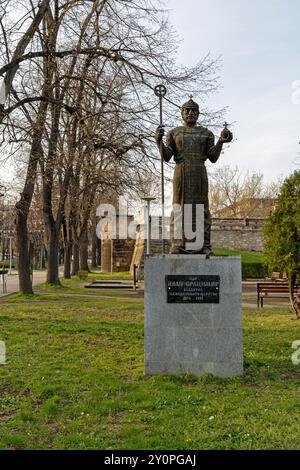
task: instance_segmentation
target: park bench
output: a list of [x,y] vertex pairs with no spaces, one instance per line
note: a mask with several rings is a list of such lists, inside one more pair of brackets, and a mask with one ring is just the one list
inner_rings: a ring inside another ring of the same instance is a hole
[[[282,281],[278,282],[257,282],[257,307],[263,307],[263,302],[265,297],[283,298],[287,298],[289,293],[289,287],[287,281]],[[300,284],[296,284],[296,289],[300,288]]]

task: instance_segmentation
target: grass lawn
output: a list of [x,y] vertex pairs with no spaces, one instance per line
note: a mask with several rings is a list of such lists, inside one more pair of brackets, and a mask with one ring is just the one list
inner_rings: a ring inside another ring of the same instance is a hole
[[299,389],[300,367],[291,363],[292,342],[300,338],[300,322],[295,320],[289,309],[244,310],[244,323],[245,376],[239,378],[218,379],[208,375],[198,378],[186,375],[181,376],[145,377],[143,371],[143,301],[137,297],[130,299],[102,297],[88,294],[84,297],[75,291],[72,296],[58,290],[49,295],[40,292],[32,301],[22,295],[0,302],[0,340],[5,341],[7,350],[7,365],[0,365],[0,449],[283,449],[300,449],[299,417],[300,413]]
[[[130,272],[102,273],[95,271],[88,273],[88,279],[84,280],[80,279],[79,276],[74,276],[70,279],[60,278],[61,286],[57,286],[45,283],[34,287],[34,290],[38,297],[33,298],[36,300],[41,299],[40,294],[46,293],[56,298],[56,292],[60,297],[62,294],[69,295],[78,294],[87,295],[104,294],[106,293],[115,296],[124,296],[124,290],[119,290],[115,289],[113,292],[102,289],[92,288],[86,289],[84,286],[94,281],[98,280],[107,281],[111,280],[130,281],[133,283],[133,279]],[[18,301],[20,296],[16,296],[10,299],[11,302]],[[130,295],[134,292],[131,290],[126,294]]]
[[104,281],[114,280],[123,281],[131,281],[133,284],[133,277],[131,273],[129,272],[102,273],[98,271],[93,271],[88,273],[88,279],[83,280],[78,276],[74,276],[70,279],[66,279],[60,278],[61,286],[58,288],[57,286],[49,284],[40,284],[34,288],[35,292],[51,291],[60,289],[59,290],[61,293],[70,291],[71,292],[76,292],[79,288],[80,292],[88,293],[88,291],[83,286],[95,281],[99,280]]
[[220,255],[224,254],[225,255],[233,255],[237,254],[241,255],[242,264],[243,263],[262,263],[263,261],[263,254],[260,252],[250,252],[244,251],[234,250],[219,248],[213,248],[213,252],[216,254]]

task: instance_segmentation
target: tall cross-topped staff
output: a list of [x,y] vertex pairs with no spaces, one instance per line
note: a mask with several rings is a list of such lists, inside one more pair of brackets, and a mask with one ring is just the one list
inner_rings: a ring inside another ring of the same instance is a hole
[[[161,194],[162,210],[162,231],[161,229],[162,237],[162,254],[166,253],[165,252],[164,228],[165,227],[164,208],[165,199],[164,192],[164,163],[162,153],[161,151],[161,190],[162,196]],[[166,94],[167,91],[165,86],[161,84],[156,86],[155,85],[154,91],[155,95],[159,97],[160,115],[160,127],[165,127],[163,126],[162,111],[162,99]]]

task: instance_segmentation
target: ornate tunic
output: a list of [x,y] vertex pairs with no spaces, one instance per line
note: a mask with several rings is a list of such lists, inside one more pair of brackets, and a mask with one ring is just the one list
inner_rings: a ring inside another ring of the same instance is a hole
[[[220,141],[215,145],[214,133],[201,126],[192,128],[181,126],[171,130],[167,135],[165,144],[174,157],[176,164],[173,181],[173,204],[179,204],[183,207],[184,204],[204,204],[204,246],[210,247],[210,231],[211,219],[209,211],[208,192],[208,181],[205,163],[207,159],[214,163],[218,160],[222,149],[222,145]],[[175,245],[184,246],[185,240],[172,240]],[[175,219],[171,216],[171,235],[172,233],[172,225]],[[195,228],[195,220],[193,215],[193,231]]]

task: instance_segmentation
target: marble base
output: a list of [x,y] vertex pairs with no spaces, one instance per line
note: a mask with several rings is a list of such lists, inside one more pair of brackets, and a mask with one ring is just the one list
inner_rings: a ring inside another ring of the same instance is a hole
[[[241,297],[241,261],[240,256],[214,256],[208,259],[202,255],[166,255],[149,257],[145,258],[145,374],[174,374],[189,373],[199,376],[208,373],[221,377],[229,377],[243,374],[242,318]],[[219,303],[167,303],[167,295],[165,283],[165,275],[220,275],[220,294]]]

